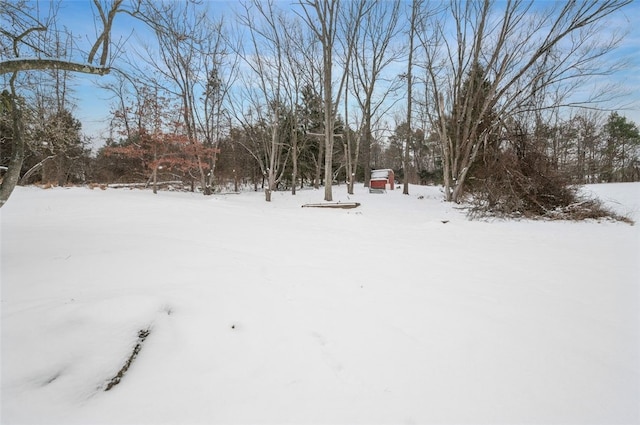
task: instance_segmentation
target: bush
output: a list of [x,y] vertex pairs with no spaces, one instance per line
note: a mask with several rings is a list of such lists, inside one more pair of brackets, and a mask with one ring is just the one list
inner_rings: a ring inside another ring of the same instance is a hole
[[599,200],[584,198],[578,192],[578,188],[570,185],[569,180],[556,170],[548,157],[540,152],[529,152],[525,154],[511,149],[495,153],[474,168],[470,181],[471,205],[468,214],[473,218],[493,217],[516,218],[539,218],[569,220],[602,219],[606,218],[633,223],[630,219],[620,216],[605,208]]

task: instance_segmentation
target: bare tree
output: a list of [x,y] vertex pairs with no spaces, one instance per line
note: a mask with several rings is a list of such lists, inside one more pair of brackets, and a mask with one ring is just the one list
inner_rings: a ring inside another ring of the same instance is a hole
[[[324,201],[332,201],[334,129],[337,110],[348,73],[348,69],[352,54],[356,31],[361,20],[371,6],[364,0],[348,2],[348,8],[342,8],[339,0],[299,0],[302,6],[305,21],[322,45],[323,53],[323,76],[324,116],[325,160],[325,188]],[[340,25],[341,18],[350,24],[341,26],[347,29],[346,33],[342,33],[339,38],[342,43],[342,50],[340,55],[343,59],[340,82],[334,100],[333,71],[333,63]]]
[[[116,14],[123,11],[121,7],[123,0],[114,0],[106,2],[94,0],[94,5],[101,19],[102,26],[96,40],[85,61],[79,62],[69,58],[61,58],[51,55],[52,49],[50,33],[55,26],[56,12],[54,8],[45,20],[38,19],[32,4],[26,1],[12,2],[2,2],[0,12],[0,37],[3,55],[0,61],[0,75],[12,74],[9,80],[11,96],[12,135],[13,139],[12,156],[0,187],[0,208],[6,203],[19,179],[24,156],[24,125],[22,112],[18,101],[19,95],[16,82],[20,72],[53,69],[100,75],[104,75],[110,72],[110,55],[112,45],[110,37],[111,30]],[[98,62],[94,60],[100,53]]]
[[[71,115],[72,101],[72,90],[71,86],[73,73],[67,70],[54,68],[42,71],[23,78],[23,86],[22,95],[29,106],[30,112],[30,121],[25,142],[29,157],[24,164],[31,166],[21,178],[18,184],[25,184],[36,174],[41,173],[43,182],[55,182],[59,185],[65,185],[67,178],[84,149],[81,149],[82,139],[79,133],[80,125]],[[71,48],[71,36],[55,31],[51,34],[52,44],[52,51],[58,57],[69,57]],[[37,163],[29,164],[29,159],[35,159]]]
[[306,68],[313,67],[312,62],[308,65],[305,56],[304,51],[309,47],[304,45],[305,39],[299,20],[286,19],[284,15],[280,15],[280,26],[288,29],[284,34],[284,61],[285,71],[289,77],[284,80],[284,89],[286,98],[290,108],[290,130],[292,172],[291,179],[292,183],[291,188],[292,195],[296,195],[296,191],[298,176],[298,166],[301,147],[304,146],[300,139],[300,103],[303,85],[309,82],[308,73],[314,71],[307,71]]
[[[385,105],[388,96],[397,89],[395,81],[385,80],[383,73],[389,66],[399,59],[403,49],[393,47],[392,43],[399,30],[400,0],[375,2],[358,26],[357,38],[355,43],[351,71],[353,75],[353,93],[362,112],[362,120],[361,135],[364,173],[364,185],[368,188],[370,177],[371,148],[374,117],[379,113],[383,113],[394,105]],[[356,147],[355,152],[360,152]]]
[[[346,129],[343,134],[343,145],[345,160],[345,172],[347,183],[347,190],[348,194],[354,194],[354,185],[357,166],[360,149],[360,145],[362,132],[360,130],[353,136],[349,126],[349,101],[348,99],[350,90],[349,87],[349,75],[347,75],[345,86],[344,116]],[[357,123],[355,128],[362,128],[362,123]]]
[[203,67],[206,78],[206,84],[201,96],[202,108],[196,108],[195,115],[197,121],[199,133],[203,135],[204,145],[214,151],[209,160],[209,171],[205,193],[210,193],[213,187],[216,162],[220,141],[225,135],[224,131],[225,125],[229,123],[229,112],[227,103],[229,99],[229,92],[237,76],[239,57],[233,53],[229,45],[230,39],[225,36],[224,19],[209,23],[213,27],[207,32],[212,37],[203,39]]
[[[219,28],[211,23],[206,9],[198,8],[194,3],[158,3],[145,0],[140,2],[135,15],[149,26],[156,34],[157,48],[146,46],[147,53],[142,58],[158,77],[154,76],[147,84],[160,84],[162,88],[180,99],[182,110],[182,124],[198,165],[197,176],[191,176],[199,181],[204,194],[211,194],[211,189],[207,183],[207,170],[211,161],[201,156],[198,146],[203,144],[199,137],[197,116],[199,93],[203,91],[200,75],[204,72],[205,46],[216,37]],[[149,72],[141,69],[137,72],[141,77]]]
[[[286,27],[282,25],[284,18],[281,13],[276,10],[272,1],[264,2],[254,0],[250,3],[245,3],[243,15],[239,16],[240,21],[249,31],[250,51],[240,51],[239,53],[252,72],[246,81],[244,98],[252,99],[253,109],[258,116],[258,124],[269,123],[270,142],[263,144],[264,162],[259,156],[252,152],[259,161],[262,169],[268,180],[265,192],[265,201],[271,201],[271,195],[281,177],[284,170],[284,161],[289,151],[284,149],[283,140],[287,129],[282,128],[281,116],[286,108],[284,100],[285,96],[285,57],[284,48]],[[263,137],[261,133],[257,134],[248,128],[256,123],[247,123],[244,110],[235,115],[243,124],[248,134]]]
[[[324,139],[324,132],[319,133],[313,116],[316,112],[324,116],[322,102],[317,101],[323,98],[323,84],[321,80],[323,59],[320,51],[321,45],[313,33],[302,31],[296,50],[301,54],[303,63],[297,73],[301,79],[301,94],[303,105],[303,113],[301,125],[303,139],[298,153],[302,153],[303,148],[308,146],[307,153],[311,158],[314,166],[313,181],[313,188],[319,189],[322,179],[324,156]],[[317,146],[317,156],[311,146]]]
[[[576,84],[584,83],[586,78],[607,72],[601,62],[619,41],[619,36],[603,37],[602,26],[608,17],[629,3],[629,0],[613,0],[554,3],[546,8],[535,7],[534,2],[517,0],[495,4],[488,0],[475,2],[455,1],[444,12],[425,22],[418,34],[428,65],[426,69],[428,98],[434,128],[438,131],[442,148],[446,200],[459,202],[463,194],[468,173],[481,147],[487,143],[491,134],[499,129],[507,116],[535,108],[553,108],[576,102],[568,97],[541,106],[531,102],[539,93],[552,88],[563,87],[567,96]],[[451,29],[454,33],[453,38],[448,35]],[[591,102],[598,97],[592,97],[586,101]]]
[[407,129],[407,133],[404,150],[403,165],[404,172],[403,181],[403,194],[408,195],[409,193],[409,178],[411,158],[410,156],[411,140],[412,133],[411,128],[412,110],[413,66],[414,44],[414,37],[416,29],[416,24],[418,9],[420,6],[420,1],[416,0],[412,0],[411,15],[409,26],[409,32],[408,36],[409,40],[409,46],[407,66],[407,72],[405,76],[407,81],[407,117],[406,121]]

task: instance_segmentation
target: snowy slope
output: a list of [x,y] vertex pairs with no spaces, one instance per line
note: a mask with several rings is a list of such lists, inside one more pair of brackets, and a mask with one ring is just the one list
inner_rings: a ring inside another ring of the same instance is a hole
[[[606,222],[467,221],[463,212],[444,202],[438,188],[412,186],[409,197],[396,190],[383,195],[368,194],[363,188],[349,198],[343,186],[334,188],[334,199],[362,203],[352,210],[300,208],[306,202],[321,202],[323,192],[274,193],[272,203],[265,203],[261,193],[204,197],[196,194],[123,190],[18,188],[1,213],[1,351],[2,359],[0,424],[239,424],[564,423],[631,424],[640,422],[640,270],[640,225]],[[640,183],[586,187],[618,210],[640,222]],[[150,330],[135,361],[116,387],[103,391],[131,355],[141,330]]]

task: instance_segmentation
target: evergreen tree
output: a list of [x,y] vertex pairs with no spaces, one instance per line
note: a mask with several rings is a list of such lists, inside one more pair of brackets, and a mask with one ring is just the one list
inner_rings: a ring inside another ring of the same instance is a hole
[[603,151],[604,163],[602,171],[602,177],[604,181],[623,181],[621,182],[636,180],[640,179],[640,155],[639,157],[640,136],[638,128],[635,123],[628,121],[626,117],[622,116],[615,112],[610,114],[604,129],[606,139]]

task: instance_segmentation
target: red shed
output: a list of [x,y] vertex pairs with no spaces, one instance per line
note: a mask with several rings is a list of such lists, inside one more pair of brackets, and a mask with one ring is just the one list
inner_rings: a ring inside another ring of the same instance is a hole
[[376,170],[371,170],[371,177],[369,189],[370,193],[382,193],[388,190],[393,190],[394,188],[395,179],[393,170],[389,169],[380,169]]

